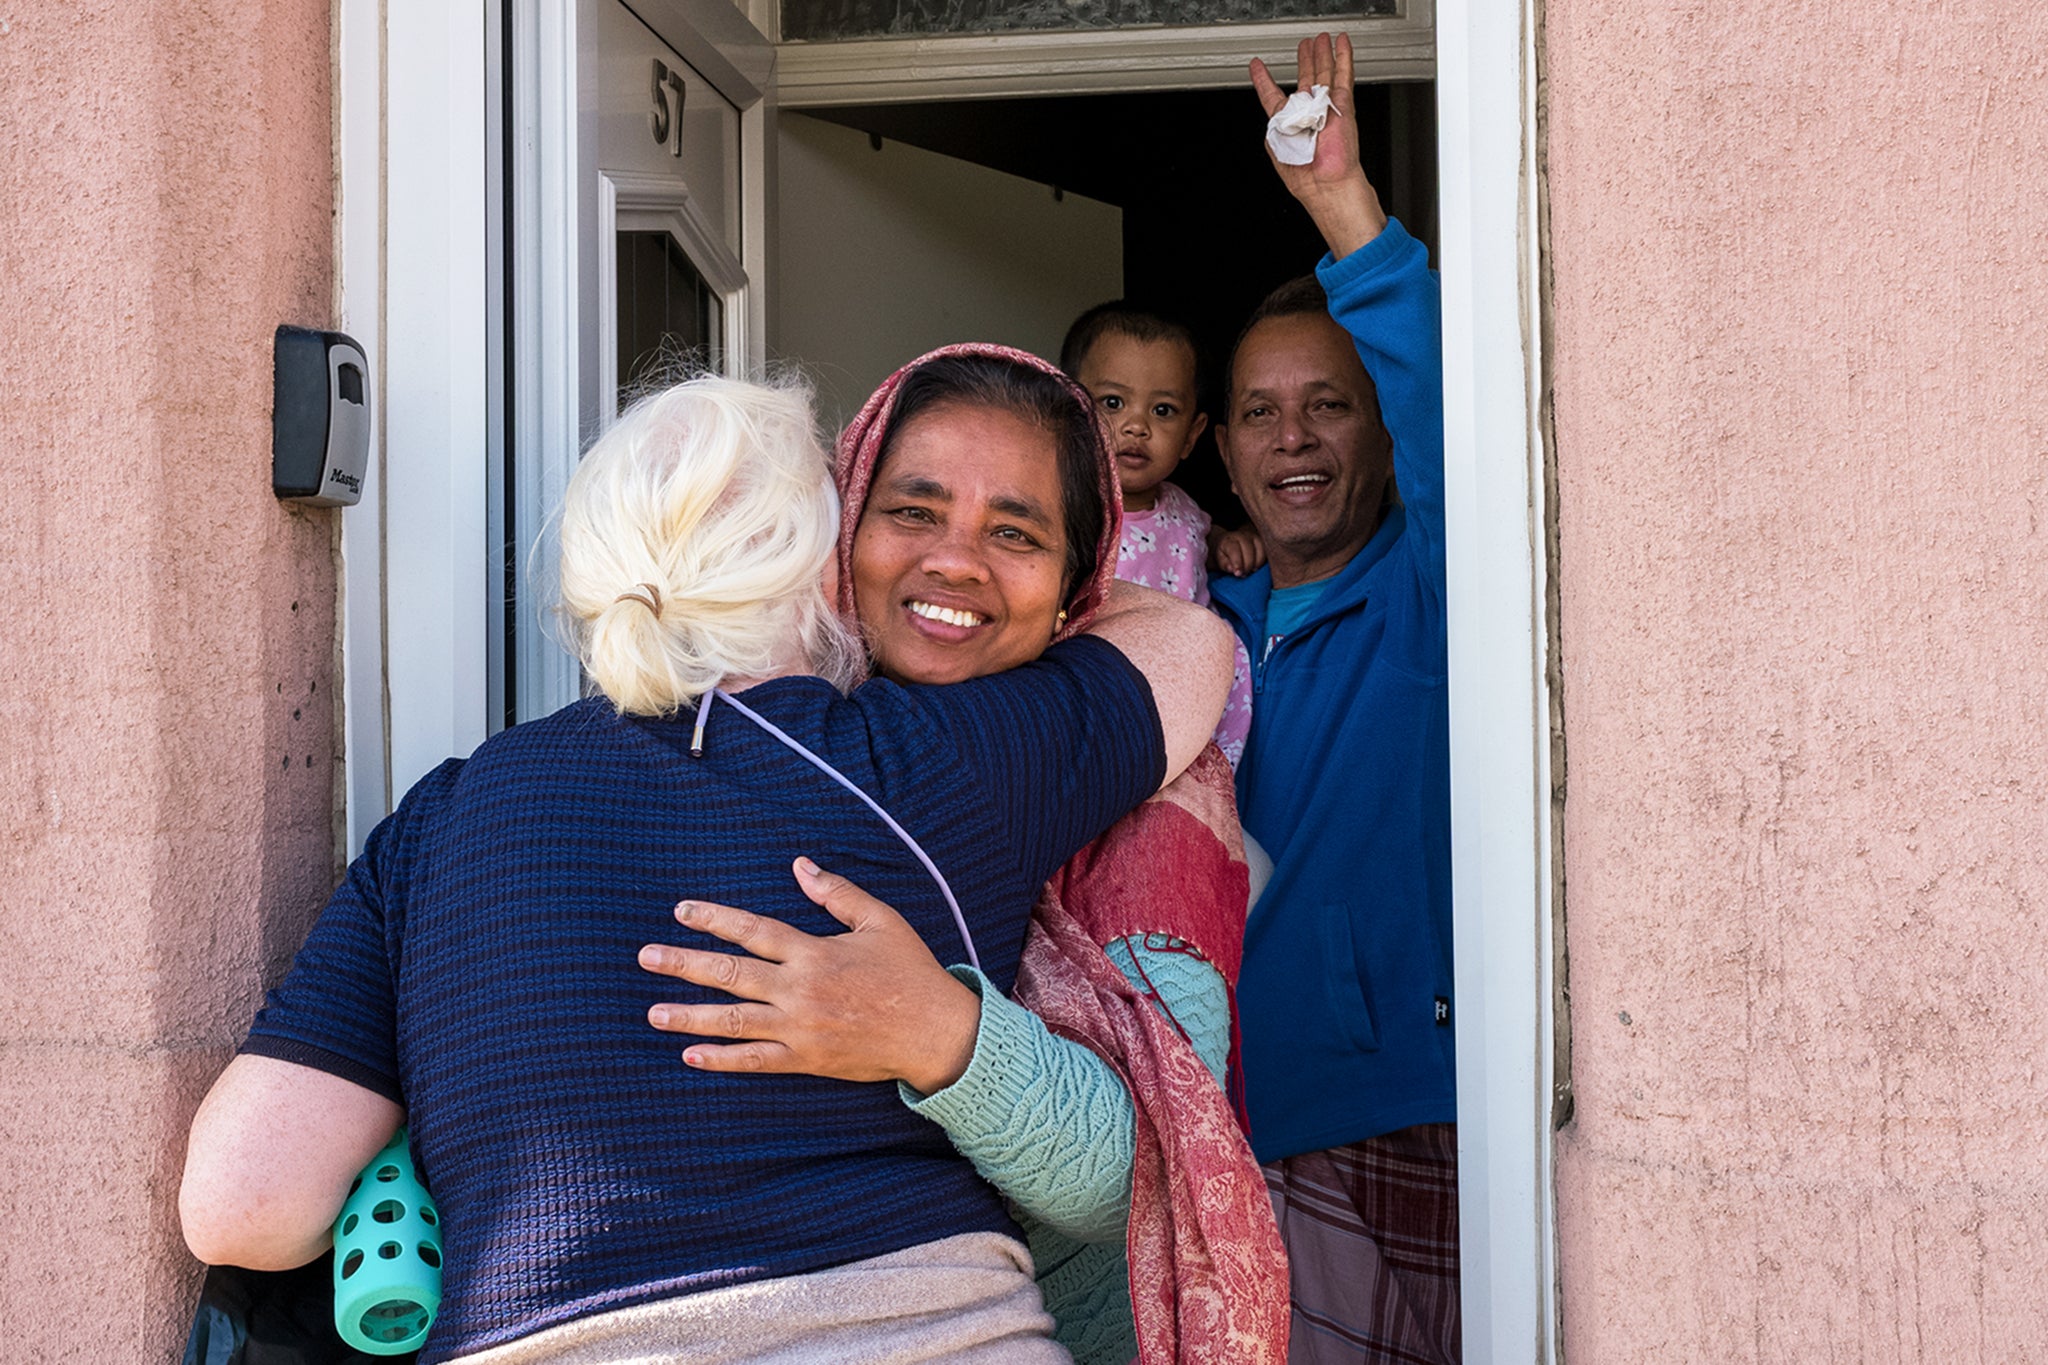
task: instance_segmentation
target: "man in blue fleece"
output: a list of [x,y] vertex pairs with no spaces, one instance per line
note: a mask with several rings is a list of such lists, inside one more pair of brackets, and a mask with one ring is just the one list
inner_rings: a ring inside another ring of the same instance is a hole
[[[1331,248],[1314,275],[1284,286],[1257,309],[1234,351],[1218,444],[1270,563],[1248,579],[1217,578],[1211,590],[1254,660],[1254,717],[1237,785],[1244,824],[1271,855],[1276,870],[1250,917],[1239,997],[1252,1145],[1265,1167],[1292,1264],[1293,1362],[1457,1361],[1460,1356],[1450,891],[1440,299],[1423,247],[1386,216],[1358,161],[1349,43],[1324,36],[1301,46],[1302,89],[1328,85],[1333,112],[1307,165],[1274,164]],[[1252,75],[1269,115],[1286,102],[1261,62]]]

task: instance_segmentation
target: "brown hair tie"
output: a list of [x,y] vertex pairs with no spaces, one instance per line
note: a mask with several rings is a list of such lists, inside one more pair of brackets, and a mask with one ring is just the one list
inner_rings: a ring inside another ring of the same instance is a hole
[[636,592],[624,593],[615,598],[615,602],[635,601],[645,605],[658,619],[662,611],[662,598],[659,588],[651,583],[643,582],[636,585],[639,589],[644,589],[646,593]]

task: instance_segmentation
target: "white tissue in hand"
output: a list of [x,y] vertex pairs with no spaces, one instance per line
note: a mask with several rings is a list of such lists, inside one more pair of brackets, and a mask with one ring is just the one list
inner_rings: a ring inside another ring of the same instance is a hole
[[1317,133],[1323,128],[1331,110],[1329,87],[1317,84],[1307,91],[1294,93],[1269,121],[1266,140],[1276,159],[1285,165],[1306,165],[1313,160]]

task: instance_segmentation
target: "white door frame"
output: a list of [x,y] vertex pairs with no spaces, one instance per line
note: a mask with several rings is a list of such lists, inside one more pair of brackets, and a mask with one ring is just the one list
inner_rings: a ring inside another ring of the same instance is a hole
[[[575,0],[339,0],[336,20],[339,319],[371,356],[378,418],[362,503],[343,514],[341,611],[347,837],[351,854],[412,782],[448,755],[466,755],[496,727],[489,678],[505,546],[493,546],[504,430],[492,417],[492,357],[504,346],[540,362],[522,367],[509,399],[519,503],[555,507],[595,415],[583,412],[582,381],[598,361],[577,330],[578,307],[596,285],[598,263],[576,249],[587,234],[577,176],[594,172],[594,149],[582,145],[575,101],[581,72]],[[765,166],[774,132],[766,42],[736,9],[717,0],[637,0],[636,6],[741,113],[741,139]],[[503,318],[494,275],[500,223],[490,207],[503,176],[492,156],[492,57],[512,71],[514,100],[502,135],[523,172],[512,180],[509,210],[517,252],[501,266],[515,301],[509,338],[492,330]],[[740,187],[749,290],[732,330],[751,365],[762,361],[765,260],[772,189],[758,171]],[[529,695],[575,696],[575,662],[546,638],[528,604],[516,663]],[[499,54],[499,23],[510,13],[510,49]],[[514,549],[520,584],[533,581],[524,552]]]
[[488,733],[488,621],[489,355],[486,5],[452,0],[386,5],[377,0],[340,0],[336,17],[339,319],[370,356],[377,417],[362,503],[342,513],[342,655],[347,826],[351,854],[412,781],[444,757],[469,752]]
[[[1551,1126],[1552,1057],[1548,646],[1538,336],[1533,0],[1435,0],[1443,264],[1453,827],[1465,1357],[1505,1365],[1555,1359],[1557,1316]],[[444,755],[466,753],[487,733],[485,500],[488,481],[486,7],[471,0],[340,0],[338,15],[341,319],[373,357],[381,420],[364,504],[343,514],[347,785],[352,848],[408,782]],[[533,124],[516,112],[508,134],[544,167],[537,186],[514,185],[514,210],[547,247],[534,261],[511,266],[525,319],[561,344],[579,290],[573,207],[549,188],[575,175],[573,0],[504,0],[514,11],[513,69],[538,101]],[[948,96],[1103,88],[1084,52],[1019,83],[1013,37],[926,45],[942,55],[982,48],[980,76],[957,64],[940,84]],[[515,385],[516,427],[573,453],[582,435],[574,371],[559,365],[546,387]],[[768,72],[721,57],[718,26],[745,17],[714,0],[640,0],[646,13],[686,13],[704,50],[684,53],[705,76],[774,90]],[[1155,30],[1153,63],[1121,35],[1122,89],[1222,82],[1214,50],[1176,77],[1170,51],[1191,41],[1187,30]],[[1277,25],[1223,29],[1235,61],[1286,52]],[[747,186],[748,270],[761,252],[768,184]],[[742,98],[743,129],[772,138],[772,99]],[[752,347],[760,347],[766,286],[749,296]],[[822,103],[822,78],[796,99]]]
[[[615,416],[613,331],[586,315],[590,303],[613,298],[615,259],[610,250],[584,251],[583,242],[610,243],[620,209],[652,208],[663,211],[725,304],[723,323],[728,367],[737,374],[760,366],[764,353],[759,301],[765,258],[736,258],[684,190],[627,173],[603,174],[583,96],[595,78],[596,54],[582,50],[577,0],[500,0],[511,12],[513,250],[509,266],[514,297],[532,303],[514,307],[512,354],[523,358],[514,387],[514,506],[524,510],[558,508],[583,447]],[[774,127],[764,114],[770,82],[765,38],[721,0],[636,0],[635,11],[740,113],[742,250],[766,250],[765,141]],[[581,676],[543,609],[552,592],[552,521],[536,535],[522,533],[518,549],[518,719],[536,719],[577,698]]]
[[[1550,1361],[1556,1353],[1555,1199],[1552,1175],[1553,996],[1547,578],[1540,388],[1534,17],[1532,0],[1433,0],[1409,0],[1400,16],[1353,25],[1360,80],[1436,78],[1444,310],[1454,911],[1465,1357],[1472,1362]],[[1292,46],[1327,25],[1297,21],[1200,29],[896,39],[780,47],[777,94],[783,108],[1244,84],[1247,58],[1263,55],[1282,81],[1293,78]]]
[[1444,342],[1455,991],[1457,1000],[1461,1239],[1465,1359],[1500,1363],[1556,1360],[1559,1345],[1552,1126],[1554,1058],[1548,580],[1541,390],[1535,15],[1533,0],[1438,0],[1437,87]]
[[[506,266],[515,303],[508,341],[513,355],[527,358],[512,393],[515,484],[507,501],[518,507],[559,507],[585,436],[581,376],[595,358],[584,353],[578,310],[596,266],[578,248],[586,233],[574,187],[591,152],[581,135],[576,102],[586,64],[580,48],[576,0],[506,0],[512,17],[510,49],[504,57],[511,85],[510,122],[511,162],[523,172],[512,177],[509,200],[515,249]],[[574,660],[553,642],[535,606],[533,585],[549,577],[543,556],[516,545],[521,558],[514,571],[520,605],[515,664],[521,692],[575,697],[579,681]]]

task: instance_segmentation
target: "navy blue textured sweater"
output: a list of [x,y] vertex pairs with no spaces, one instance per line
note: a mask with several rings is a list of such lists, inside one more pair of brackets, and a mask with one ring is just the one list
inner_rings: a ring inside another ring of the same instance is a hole
[[[593,1313],[728,1284],[821,1269],[970,1230],[1014,1231],[998,1198],[933,1125],[904,1108],[893,1085],[691,1071],[644,1016],[657,1000],[719,1000],[719,994],[642,972],[635,955],[650,940],[731,951],[674,923],[671,907],[683,897],[740,905],[822,934],[841,927],[798,891],[788,865],[803,853],[897,906],[945,962],[962,958],[958,931],[932,880],[876,815],[730,707],[713,707],[702,760],[687,755],[691,719],[622,718],[595,699],[508,731],[424,778],[375,832],[254,1025],[245,1050],[322,1069],[408,1104],[414,1150],[446,1227],[444,1303],[421,1360],[464,1354]],[[875,797],[918,838],[954,887],[990,980],[1011,988],[1032,900],[1055,867],[1158,786],[1165,765],[1158,717],[1143,679],[1112,646],[1083,637],[1007,675],[937,689],[871,682],[844,699],[817,678],[784,678],[749,689],[744,700]]]

